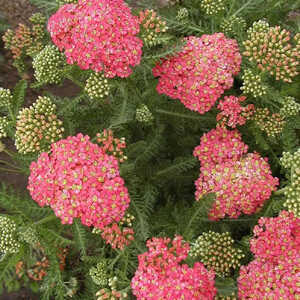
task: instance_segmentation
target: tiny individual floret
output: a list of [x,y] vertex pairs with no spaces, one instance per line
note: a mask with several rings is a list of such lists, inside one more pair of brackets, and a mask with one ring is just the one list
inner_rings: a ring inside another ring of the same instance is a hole
[[67,4],[74,4],[78,3],[78,0],[56,0],[57,3],[61,6]]
[[89,273],[94,283],[103,287],[107,285],[108,283],[108,279],[109,277],[107,271],[107,263],[105,259],[100,260],[95,267],[90,268]]
[[0,253],[9,254],[18,252],[20,247],[20,244],[16,237],[16,234],[17,226],[14,220],[6,216],[0,215]]
[[60,52],[56,46],[52,45],[48,45],[34,57],[32,64],[34,71],[34,75],[36,79],[39,83],[43,83],[58,84],[62,81],[63,77],[63,69],[65,65],[65,60],[64,55]]
[[283,129],[286,122],[280,113],[275,113],[271,114],[268,108],[257,108],[256,107],[255,112],[251,118],[252,118],[257,126],[269,136],[271,137],[275,137],[281,133]]
[[300,111],[300,104],[295,101],[295,98],[289,96],[285,96],[287,97],[284,97],[282,103],[282,107],[280,110],[280,115],[285,118],[298,115]]
[[269,27],[262,22],[262,26],[254,25],[248,32],[248,40],[244,41],[245,50],[243,54],[248,57],[251,62],[255,62],[260,70],[267,71],[274,76],[276,80],[282,80],[286,82],[292,82],[292,78],[298,75],[297,67],[299,63],[300,54],[296,46],[293,45],[298,43],[297,36],[293,43],[290,43],[291,39],[291,34],[287,30],[279,28],[281,26]]
[[18,151],[24,154],[34,152],[48,151],[52,143],[62,138],[62,134],[64,130],[62,126],[62,121],[58,119],[55,113],[56,105],[52,103],[50,98],[46,97],[41,97],[39,96],[37,101],[33,105],[28,108],[23,108],[19,113],[17,117],[15,140],[15,144]]
[[13,97],[12,98],[11,91],[9,89],[5,89],[1,87],[0,88],[0,107],[8,108],[9,107],[12,105],[12,101]]
[[0,117],[0,139],[3,138],[7,137],[7,130],[9,123],[8,119],[6,118],[8,117]]
[[259,97],[260,97],[266,94],[266,86],[263,85],[261,77],[258,75],[253,74],[253,73],[250,69],[246,69],[244,72],[243,76],[242,74],[243,85],[240,89],[246,94],[249,94],[256,98]]
[[43,14],[39,13],[36,13],[32,15],[29,19],[29,20],[32,24],[36,24],[45,25],[47,19],[46,18]]
[[226,5],[226,0],[201,0],[200,5],[201,10],[205,12],[205,14],[210,15],[216,15],[221,12],[225,11],[226,8],[225,3]]
[[178,99],[189,109],[202,114],[210,110],[220,96],[233,85],[233,76],[238,74],[240,69],[241,59],[237,42],[238,41],[225,38],[224,33],[216,33],[211,35],[203,35],[200,37],[191,36],[187,37],[182,41],[186,42],[181,51],[171,56],[162,59],[153,69],[153,75],[159,78],[157,89],[158,93],[167,95],[173,99]]
[[154,119],[154,117],[153,115],[147,106],[148,105],[142,104],[141,106],[136,109],[136,120],[139,122],[144,124],[145,125],[151,125]]
[[187,21],[189,16],[189,12],[187,8],[183,7],[184,8],[180,8],[177,13],[176,18],[176,20],[181,22],[185,22]]
[[206,267],[209,270],[213,269],[218,275],[223,276],[229,276],[231,271],[239,267],[240,265],[240,261],[244,256],[241,250],[234,247],[234,241],[231,237],[229,232],[220,233],[209,231],[210,232],[205,232],[196,239],[194,243],[192,243],[189,253],[190,256],[199,259]]
[[238,125],[244,125],[249,118],[253,115],[254,111],[254,105],[250,104],[246,106],[242,106],[240,103],[246,100],[246,97],[242,96],[240,97],[230,96],[226,96],[223,101],[222,99],[220,102],[217,108],[222,111],[217,115],[216,120],[222,124],[222,125],[226,125],[232,128],[234,128]]
[[242,32],[246,27],[246,22],[243,18],[235,16],[232,16],[228,18],[223,20],[220,26],[221,29],[225,34],[230,36],[231,35],[233,36],[239,32]]
[[284,206],[289,212],[293,212],[296,217],[300,219],[300,148],[294,153],[292,154],[288,152],[283,152],[282,157],[280,160],[283,167],[290,170],[290,184],[284,188],[284,194],[287,200],[284,202]]
[[109,80],[105,77],[103,73],[101,73],[93,72],[89,77],[86,82],[85,89],[85,91],[91,99],[96,100],[100,100],[108,96],[110,91],[110,87]]
[[168,28],[166,25],[166,22],[161,20],[161,19],[154,10],[150,9],[151,10],[147,9],[143,11],[140,11],[139,16],[140,28],[140,32],[141,40],[142,38],[144,44],[149,47],[155,46],[161,43],[160,39],[159,39],[161,34],[166,32]]

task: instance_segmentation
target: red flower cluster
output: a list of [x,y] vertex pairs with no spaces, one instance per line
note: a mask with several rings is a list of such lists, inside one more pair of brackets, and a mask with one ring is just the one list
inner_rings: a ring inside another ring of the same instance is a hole
[[242,102],[247,98],[243,96],[239,97],[231,96],[227,96],[229,97],[224,97],[224,100],[220,101],[218,107],[221,111],[217,116],[217,120],[218,122],[219,120],[222,125],[226,125],[230,127],[234,128],[238,125],[243,125],[245,124],[247,119],[254,113],[254,105],[250,104],[246,106],[241,106],[240,102]]
[[191,36],[184,39],[186,44],[181,51],[173,56],[167,58],[158,63],[153,70],[153,75],[159,77],[159,82],[157,88],[157,92],[165,94],[174,99],[179,99],[189,109],[203,114],[209,110],[223,93],[225,89],[229,89],[233,84],[233,75],[237,75],[240,69],[241,57],[236,40],[226,39],[223,33],[216,33],[212,35],[204,35],[200,38]]
[[295,217],[292,213],[282,211],[278,217],[274,218],[260,218],[259,225],[254,228],[254,238],[250,241],[251,245],[251,250],[255,255],[255,260],[246,266],[243,266],[240,271],[240,275],[238,279],[239,295],[239,299],[251,299],[255,300],[266,299],[280,299],[295,300],[300,293],[299,281],[300,267],[300,219]]
[[74,218],[81,218],[82,224],[89,226],[93,225],[101,230],[112,223],[120,221],[129,205],[130,200],[127,189],[124,185],[124,180],[120,177],[118,163],[117,159],[113,156],[109,155],[99,146],[90,142],[89,137],[79,134],[59,141],[51,145],[51,154],[43,152],[40,156],[37,162],[33,162],[30,167],[31,172],[29,180],[28,188],[33,199],[41,206],[49,205],[54,211],[57,216],[61,219],[63,224],[67,223],[71,224]]
[[194,155],[201,161],[201,174],[195,183],[196,187],[196,200],[200,200],[203,195],[210,193],[215,193],[216,199],[209,213],[209,217],[214,220],[226,217],[236,218],[242,213],[250,215],[257,212],[275,189],[278,184],[278,179],[272,176],[270,168],[266,158],[262,158],[258,153],[250,153],[246,154],[248,147],[242,141],[238,130],[230,131],[222,127],[217,127],[202,137],[200,145],[195,148]]
[[188,243],[183,243],[182,237],[178,236],[171,241],[169,238],[153,238],[147,242],[148,251],[138,256],[139,266],[132,280],[131,285],[134,294],[138,300],[176,299],[203,300],[213,300],[216,294],[216,289],[214,285],[214,279],[215,275],[213,271],[207,271],[201,262],[195,263],[193,269],[184,264],[179,263],[188,256],[189,247]]
[[130,66],[139,65],[142,52],[142,41],[136,36],[139,31],[139,22],[138,18],[132,15],[130,9],[123,0],[79,0],[77,4],[67,4],[61,7],[55,14],[50,17],[48,24],[48,29],[54,43],[60,50],[64,49],[68,64],[77,63],[80,68],[85,69],[91,69],[97,72],[104,71],[105,76],[111,78],[116,76],[123,77],[128,77],[132,72]]

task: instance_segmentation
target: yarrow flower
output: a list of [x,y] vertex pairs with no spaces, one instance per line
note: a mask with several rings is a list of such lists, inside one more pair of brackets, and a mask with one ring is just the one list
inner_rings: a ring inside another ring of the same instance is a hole
[[59,84],[63,78],[63,68],[65,64],[65,60],[64,55],[60,52],[56,46],[52,45],[48,45],[34,57],[32,64],[34,71],[34,75],[37,81],[41,83]]
[[89,273],[94,283],[101,286],[106,286],[108,283],[108,276],[109,278],[107,271],[107,261],[104,259],[100,260],[95,267],[90,268]]
[[150,9],[151,10],[147,9],[143,11],[140,11],[139,15],[140,29],[140,35],[143,42],[146,46],[150,47],[158,45],[160,42],[159,38],[161,34],[166,32],[168,28],[166,25],[166,22],[161,20],[161,19],[154,10]]
[[[297,66],[299,62],[300,55],[297,47],[289,43],[291,36],[290,32],[280,28],[280,26],[270,27],[265,21],[264,26],[257,28],[252,28],[248,33],[248,40],[244,41],[245,50],[243,54],[248,57],[250,61],[256,62],[259,69],[263,71],[267,71],[272,75],[274,75],[276,80],[282,80],[286,82],[292,82],[292,78],[298,75]],[[294,44],[298,43],[297,36]]]
[[8,117],[0,117],[0,139],[3,138],[7,137],[7,128],[9,124],[9,122],[7,118]]
[[249,94],[253,96],[255,98],[260,97],[266,94],[267,87],[264,85],[263,85],[261,77],[259,75],[255,75],[250,69],[246,69],[244,72],[244,74],[242,76],[243,84],[241,88],[240,88],[245,94]]
[[284,207],[286,207],[289,212],[293,212],[296,217],[300,218],[300,148],[294,153],[292,154],[288,152],[283,152],[282,157],[280,160],[283,167],[290,170],[290,184],[284,188],[284,193],[286,200],[284,203]]
[[13,97],[12,98],[11,91],[9,89],[5,89],[1,87],[0,88],[0,107],[8,108],[9,107],[12,105],[12,101]]
[[226,217],[237,218],[241,213],[248,214],[256,213],[260,209],[279,183],[277,178],[273,178],[267,159],[262,157],[256,153],[250,153],[246,154],[248,147],[242,142],[241,137],[238,131],[230,131],[222,127],[218,127],[205,134],[201,139],[200,145],[195,148],[194,155],[201,161],[200,175],[195,183],[196,187],[195,197],[198,202],[204,195],[211,193],[215,193],[216,199],[209,213],[209,217],[214,220]]
[[225,10],[226,6],[225,7],[226,0],[201,0],[200,5],[201,10],[205,12],[205,14],[210,15],[216,15],[221,12]]
[[139,122],[144,124],[145,125],[151,125],[154,119],[154,117],[149,108],[144,104],[140,105],[136,110],[136,120]]
[[89,141],[89,137],[79,134],[59,141],[51,145],[51,154],[43,152],[39,157],[37,162],[33,162],[30,167],[31,173],[29,177],[28,189],[33,199],[41,206],[49,205],[54,211],[56,216],[60,218],[63,224],[71,224],[74,218],[80,218],[83,224],[87,226],[93,226],[101,229],[115,222],[119,222],[124,215],[130,201],[127,189],[124,185],[124,180],[120,177],[118,164],[118,160],[113,156],[107,154],[103,148]]
[[184,22],[188,21],[189,13],[188,9],[184,7],[182,8],[180,8],[177,13],[176,18],[176,20],[180,22]]
[[214,270],[218,274],[222,276],[229,276],[231,271],[232,270],[238,268],[240,265],[240,261],[244,256],[241,250],[234,247],[234,241],[231,237],[229,232],[220,233],[209,231],[201,234],[192,244],[189,252],[189,256],[199,259],[205,266],[209,270]]
[[24,108],[18,113],[16,126],[15,141],[16,148],[19,152],[24,154],[32,152],[37,152],[48,151],[52,142],[53,143],[62,138],[62,134],[65,130],[62,126],[62,121],[58,119],[55,113],[56,109],[56,105],[52,103],[51,99],[48,97],[43,97],[39,96],[36,102],[28,108]]
[[160,77],[157,87],[158,93],[165,94],[174,99],[179,99],[189,109],[203,114],[211,109],[219,97],[223,94],[224,90],[229,89],[233,84],[233,76],[237,74],[240,70],[241,58],[236,40],[226,39],[223,33],[216,33],[212,35],[204,35],[200,38],[192,36],[183,39],[186,43],[182,50],[174,55],[164,59],[155,66],[153,70],[153,76]]
[[214,285],[214,272],[206,270],[202,263],[196,262],[192,269],[185,264],[179,264],[188,256],[189,247],[188,243],[184,243],[181,236],[177,236],[172,241],[168,238],[153,238],[147,242],[148,251],[138,256],[139,264],[138,268],[131,282],[131,286],[134,294],[138,300],[145,299],[188,299],[195,300],[203,299],[207,300],[214,299],[216,293],[216,289]]
[[239,104],[247,99],[243,96],[239,97],[232,96],[228,96],[223,98],[225,100],[221,100],[217,108],[222,111],[217,115],[216,119],[222,124],[224,124],[230,127],[234,128],[238,125],[244,125],[246,122],[254,112],[254,105],[250,104],[246,106],[241,106],[241,104]]
[[277,113],[275,113],[271,114],[268,108],[256,108],[254,113],[252,117],[251,118],[260,129],[265,132],[269,136],[274,137],[280,134],[282,131],[284,127],[286,122],[281,114]]
[[223,32],[227,35],[231,35],[233,36],[237,33],[243,31],[246,27],[246,22],[243,18],[235,16],[231,16],[228,18],[223,20],[220,26],[222,31]]
[[89,97],[94,100],[99,100],[109,95],[110,89],[111,88],[108,79],[101,73],[93,72],[86,81],[85,90]]
[[61,51],[64,50],[67,59],[67,63],[72,64],[77,63],[81,69],[91,69],[97,72],[103,71],[105,76],[111,78],[116,76],[123,77],[128,77],[132,72],[130,66],[137,66],[140,62],[142,51],[142,42],[137,36],[139,29],[139,23],[138,18],[132,15],[129,8],[123,0],[79,0],[77,4],[66,4],[59,9],[55,14],[50,17],[48,24],[48,30],[54,43]]
[[239,295],[239,299],[296,299],[299,294],[300,251],[300,219],[293,216],[294,215],[283,210],[278,217],[272,218],[261,218],[258,225],[254,227],[254,238],[250,241],[251,249],[256,258],[248,265],[241,268],[238,280]]
[[283,118],[287,118],[289,117],[298,115],[300,111],[300,104],[295,101],[295,98],[289,96],[285,96],[287,97],[284,97],[282,103],[282,107],[280,110],[280,114]]
[[118,290],[118,278],[115,276],[108,279],[108,288],[103,288],[96,293],[96,299],[99,300],[104,300],[108,299],[113,300],[123,300],[128,299],[128,295],[127,292]]
[[15,253],[19,251],[20,245],[19,241],[17,239],[16,234],[17,226],[14,220],[6,216],[0,215],[0,253],[5,253],[3,254],[10,253]]

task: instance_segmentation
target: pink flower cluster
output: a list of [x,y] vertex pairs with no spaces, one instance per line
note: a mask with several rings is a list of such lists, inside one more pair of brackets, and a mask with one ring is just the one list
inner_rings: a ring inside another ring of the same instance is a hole
[[153,76],[160,77],[157,89],[158,93],[165,94],[174,99],[179,99],[189,109],[203,114],[208,111],[215,103],[218,98],[223,94],[224,90],[229,89],[233,84],[233,76],[237,74],[240,70],[241,58],[236,40],[226,39],[223,33],[216,33],[212,35],[203,35],[201,38],[192,36],[183,39],[186,43],[182,51],[163,60],[154,67],[153,72]]
[[229,97],[224,97],[224,100],[220,101],[218,107],[221,111],[217,116],[217,120],[218,122],[219,120],[222,125],[226,125],[230,127],[234,128],[238,125],[243,125],[247,122],[245,121],[250,118],[250,116],[254,114],[254,105],[250,104],[246,106],[241,106],[241,104],[239,104],[247,99],[243,96],[239,97],[231,96],[227,96]]
[[214,284],[214,279],[215,275],[213,271],[207,271],[202,263],[195,262],[193,269],[184,264],[179,263],[187,257],[189,249],[189,244],[183,242],[182,237],[178,236],[171,241],[169,238],[153,238],[147,242],[148,251],[138,256],[139,264],[138,268],[132,280],[131,285],[134,294],[138,300],[178,299],[201,300],[213,300],[217,292]]
[[93,225],[101,230],[112,223],[120,221],[129,205],[130,199],[127,189],[124,185],[124,180],[120,177],[118,164],[118,160],[113,156],[109,155],[99,146],[90,142],[89,137],[79,134],[59,141],[51,145],[51,154],[44,152],[39,157],[37,162],[32,162],[30,167],[31,173],[29,177],[28,189],[33,199],[41,206],[49,205],[61,220],[63,224],[71,224],[74,218],[81,218],[82,224],[89,226]]
[[62,6],[55,14],[50,17],[48,24],[48,30],[55,45],[61,50],[65,50],[66,59],[69,64],[77,63],[81,69],[91,69],[97,72],[104,71],[105,76],[111,78],[116,76],[123,77],[128,77],[132,72],[130,66],[134,66],[140,64],[143,42],[136,36],[139,32],[139,18],[132,15],[130,9],[123,0],[79,0],[77,4],[67,4]]
[[257,153],[250,153],[246,154],[248,147],[242,142],[240,134],[237,130],[230,131],[223,127],[218,127],[205,134],[201,139],[200,145],[195,148],[194,155],[201,161],[200,175],[195,183],[196,187],[195,197],[198,202],[206,193],[215,193],[216,199],[209,213],[209,217],[213,220],[217,220],[225,217],[236,218],[242,213],[250,215],[257,212],[271,195],[272,191],[276,190],[276,185],[278,185],[278,179],[272,176],[269,164],[267,162],[267,158],[263,158]]
[[260,218],[259,225],[254,228],[254,238],[250,241],[251,245],[251,250],[255,255],[255,260],[251,262],[247,266],[243,266],[240,271],[240,275],[238,279],[239,299],[251,299],[255,300],[266,299],[280,299],[295,300],[300,293],[299,281],[300,267],[300,219],[295,217],[292,212],[291,214],[283,210],[277,218]]

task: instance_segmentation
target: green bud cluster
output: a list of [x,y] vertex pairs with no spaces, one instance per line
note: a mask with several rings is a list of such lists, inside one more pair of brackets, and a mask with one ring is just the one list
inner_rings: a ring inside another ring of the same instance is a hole
[[254,22],[251,27],[247,30],[248,37],[250,38],[257,33],[266,33],[268,32],[270,27],[268,22],[263,20],[259,20],[259,21]]
[[300,104],[295,101],[295,98],[288,96],[286,96],[283,100],[282,105],[283,105],[281,109],[280,110],[280,115],[286,118],[291,116],[295,116],[299,114],[300,110]]
[[136,110],[136,120],[141,123],[143,123],[147,125],[150,125],[154,119],[154,118],[151,112],[148,107],[144,104],[143,104],[138,108]]
[[225,11],[226,7],[225,4],[225,0],[203,0],[200,2],[200,6],[201,10],[205,12],[205,14],[210,15],[216,15],[221,12]]
[[62,138],[62,134],[64,130],[62,126],[62,121],[58,119],[55,113],[56,109],[56,105],[52,103],[50,98],[39,96],[37,101],[33,105],[28,108],[24,108],[18,113],[17,120],[15,138],[15,144],[17,149],[20,153],[24,153],[48,151],[51,144]]
[[282,80],[285,82],[292,82],[292,78],[298,75],[297,67],[299,63],[299,51],[297,50],[298,38],[294,39],[294,42],[290,43],[291,39],[291,34],[287,30],[279,28],[281,26],[269,27],[269,23],[263,22],[254,24],[251,29],[248,30],[248,40],[244,41],[243,44],[245,48],[243,55],[249,57],[250,62],[255,62],[260,70],[269,72],[272,75],[274,75],[276,80]]
[[15,222],[13,220],[6,216],[0,216],[0,253],[15,253],[19,251],[20,245],[20,244],[15,237],[16,235],[16,231],[17,227]]
[[109,86],[108,79],[101,73],[93,72],[86,81],[85,90],[89,97],[94,100],[98,100],[108,96],[110,89],[110,84]]
[[140,11],[139,15],[140,29],[140,36],[145,46],[150,47],[155,46],[161,43],[160,36],[167,31],[168,27],[166,26],[166,22],[161,20],[161,19],[154,10],[150,9],[147,9],[143,11]]
[[108,283],[109,288],[104,288],[100,290],[96,293],[96,299],[99,300],[104,300],[108,299],[113,300],[123,300],[128,299],[128,294],[125,292],[121,292],[117,290],[117,286],[118,278],[116,277],[111,277],[113,278],[109,278]]
[[29,227],[25,229],[27,230],[20,231],[19,234],[19,240],[27,243],[34,247],[36,247],[39,243],[39,241],[37,233],[35,229],[31,227]]
[[64,54],[60,52],[56,46],[52,45],[47,45],[44,49],[35,56],[32,63],[34,70],[34,74],[37,81],[41,83],[59,84],[63,78],[63,69],[66,63],[65,62]]
[[285,188],[284,193],[286,200],[284,204],[288,211],[293,212],[296,217],[300,219],[300,149],[299,149],[293,154],[292,154],[288,152],[283,152],[283,156],[280,160],[283,167],[287,169],[291,169],[291,172],[290,185]]
[[269,136],[275,137],[277,135],[281,133],[283,129],[286,122],[282,116],[278,113],[275,113],[271,114],[268,108],[257,108],[254,114],[251,119],[253,119],[256,125]]
[[177,21],[187,21],[189,16],[189,12],[187,8],[183,7],[185,8],[180,8],[177,13],[176,18]]
[[11,93],[9,89],[5,89],[1,87],[0,88],[0,107],[4,107],[8,108],[7,107],[11,106],[13,97],[12,97]]
[[133,226],[133,222],[135,219],[136,218],[132,215],[128,213],[121,219],[122,220],[118,223],[122,226],[128,227],[132,227]]
[[71,277],[68,282],[67,285],[65,282],[66,292],[66,296],[67,296],[72,298],[77,292],[79,287],[78,284],[78,279],[77,281],[76,277]]
[[195,242],[191,246],[189,253],[190,257],[199,258],[202,263],[210,270],[212,269],[218,274],[222,276],[229,276],[232,269],[237,269],[240,265],[240,261],[244,256],[241,250],[234,247],[234,241],[231,237],[229,232],[220,233],[209,231],[210,232],[205,232],[197,238]]
[[232,16],[228,18],[223,20],[220,26],[221,27],[221,31],[228,35],[234,35],[238,32],[243,31],[246,27],[246,22],[243,18],[235,16]]
[[7,128],[9,124],[8,119],[7,121],[7,117],[0,117],[0,139],[3,138],[7,137]]
[[94,267],[90,268],[89,273],[94,283],[103,287],[108,285],[108,277],[109,279],[107,272],[107,263],[105,259],[104,259],[97,263],[96,267]]
[[243,76],[242,74],[243,85],[241,88],[242,91],[246,94],[250,94],[254,97],[256,98],[260,96],[262,96],[266,94],[266,86],[263,85],[261,77],[258,75],[254,75],[252,71],[250,69],[246,69],[244,72]]
[[29,21],[33,24],[38,24],[43,25],[45,24],[47,20],[45,16],[43,14],[39,13],[36,13],[32,15],[29,19]]

